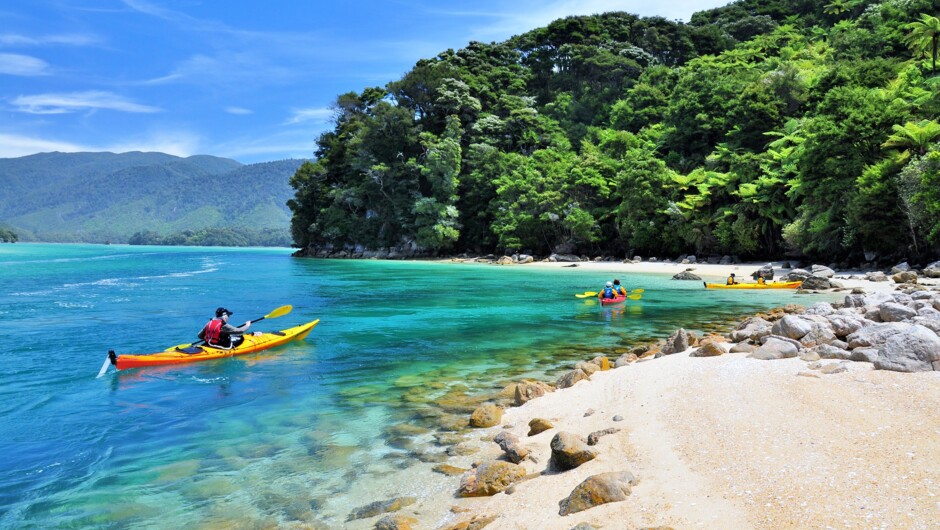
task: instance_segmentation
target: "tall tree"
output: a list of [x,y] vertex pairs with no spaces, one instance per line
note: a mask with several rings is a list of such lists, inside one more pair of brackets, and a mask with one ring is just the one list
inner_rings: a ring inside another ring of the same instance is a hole
[[932,66],[931,70],[932,74],[936,74],[936,65],[938,53],[938,44],[940,44],[940,18],[927,14],[921,14],[920,20],[907,24],[906,29],[911,30],[906,38],[906,42],[914,49],[915,53],[923,53],[929,51],[932,59]]

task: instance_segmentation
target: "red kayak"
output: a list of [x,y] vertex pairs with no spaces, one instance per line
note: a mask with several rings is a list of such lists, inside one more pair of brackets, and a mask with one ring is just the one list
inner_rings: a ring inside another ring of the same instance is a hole
[[626,300],[626,295],[620,294],[613,298],[601,298],[600,301],[601,305],[608,305],[621,303]]

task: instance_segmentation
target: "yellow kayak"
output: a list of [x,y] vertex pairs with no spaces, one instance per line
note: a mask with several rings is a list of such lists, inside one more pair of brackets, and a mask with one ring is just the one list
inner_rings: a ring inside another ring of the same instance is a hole
[[151,366],[158,366],[196,362],[222,358],[251,353],[268,349],[296,340],[300,340],[306,337],[319,320],[318,319],[305,324],[275,332],[266,332],[258,334],[245,334],[243,342],[237,346],[229,349],[224,349],[207,346],[194,346],[187,344],[172,346],[163,351],[150,354],[123,354],[117,355],[113,351],[109,352],[110,362],[119,370]]
[[730,285],[722,283],[707,283],[703,282],[706,289],[794,289],[799,287],[802,283],[802,281],[791,281],[787,282],[772,282],[763,284],[753,283],[743,283]]

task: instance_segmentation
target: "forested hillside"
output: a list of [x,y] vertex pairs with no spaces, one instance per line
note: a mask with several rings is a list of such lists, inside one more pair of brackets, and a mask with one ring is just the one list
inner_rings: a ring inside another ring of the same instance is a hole
[[127,242],[137,233],[136,242],[163,243],[166,237],[183,244],[198,230],[216,229],[209,241],[252,244],[289,244],[289,211],[285,203],[293,195],[288,181],[303,161],[291,160],[245,165],[233,160],[209,156],[178,157],[161,153],[129,153],[50,153],[0,160],[0,220],[22,240],[78,242]]
[[295,243],[309,254],[384,248],[429,255],[462,252],[525,252],[542,256],[553,251],[616,255],[735,254],[743,258],[780,256],[785,253],[856,262],[900,256],[912,259],[936,257],[940,248],[940,80],[936,69],[940,0],[741,1],[693,16],[688,24],[621,13],[567,18],[501,43],[476,43],[419,62],[397,82],[337,97],[335,128],[318,139],[317,161],[305,163],[293,177],[292,230]]

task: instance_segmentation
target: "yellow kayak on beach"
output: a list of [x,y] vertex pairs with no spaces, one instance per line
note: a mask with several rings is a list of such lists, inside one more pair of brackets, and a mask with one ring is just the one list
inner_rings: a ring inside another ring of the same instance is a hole
[[706,289],[794,289],[799,287],[803,282],[798,280],[799,281],[779,282],[774,282],[762,284],[754,283],[729,284],[719,283],[703,283]]

